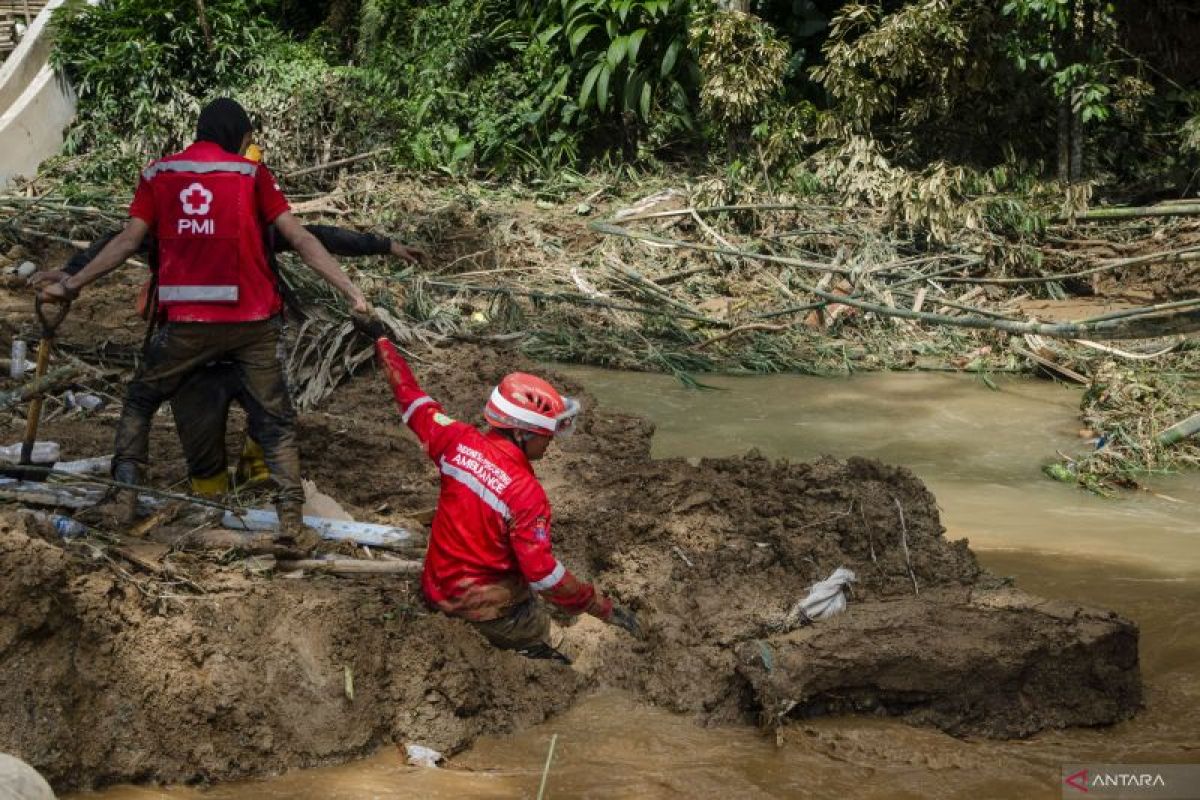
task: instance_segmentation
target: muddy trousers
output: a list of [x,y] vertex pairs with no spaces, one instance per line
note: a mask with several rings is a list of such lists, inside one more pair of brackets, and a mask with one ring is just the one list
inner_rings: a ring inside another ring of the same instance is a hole
[[232,405],[236,402],[247,412],[249,435],[257,443],[263,427],[271,425],[271,417],[243,387],[239,369],[233,364],[223,362],[203,367],[191,375],[180,388],[171,401],[172,411],[188,468],[189,478],[209,479],[227,472],[228,464],[226,441],[228,416]]
[[[278,316],[267,320],[241,323],[167,323],[152,337],[143,363],[128,386],[114,446],[113,473],[119,480],[142,475],[148,462],[149,437],[152,418],[162,404],[171,399],[196,371],[213,362],[227,360],[235,366],[249,402],[270,475],[278,487],[277,504],[303,503],[298,447],[295,434],[295,414],[287,387],[283,361],[282,321]],[[185,427],[189,420],[178,420]]]
[[505,616],[492,620],[480,622],[473,621],[469,623],[495,646],[500,649],[519,650],[528,650],[545,644],[549,634],[550,620],[546,611],[535,597],[531,596],[522,602],[512,607]]

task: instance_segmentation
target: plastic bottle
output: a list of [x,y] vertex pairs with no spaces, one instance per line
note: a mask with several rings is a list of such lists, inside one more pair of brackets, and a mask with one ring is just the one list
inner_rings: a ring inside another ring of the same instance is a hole
[[84,525],[69,517],[57,514],[53,514],[48,516],[48,520],[60,537],[64,539],[68,539],[86,535],[89,529]]
[[11,347],[10,378],[15,380],[22,378],[26,370],[27,343],[23,340],[19,339],[13,339]]
[[68,539],[86,535],[89,531],[88,527],[67,516],[26,509],[21,509],[20,513],[29,515],[38,522],[51,525],[61,538]]
[[[33,464],[48,465],[58,461],[61,454],[60,445],[56,442],[36,441],[33,446],[30,460]],[[0,460],[15,464],[20,461],[22,446],[21,442],[6,446],[0,446]]]

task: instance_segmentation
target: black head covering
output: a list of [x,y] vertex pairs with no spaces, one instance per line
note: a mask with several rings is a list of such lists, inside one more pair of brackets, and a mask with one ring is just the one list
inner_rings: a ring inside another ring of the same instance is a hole
[[196,137],[197,141],[208,141],[218,145],[228,152],[235,154],[239,152],[244,136],[254,129],[247,113],[240,104],[229,98],[219,98],[207,104],[202,110],[198,118]]

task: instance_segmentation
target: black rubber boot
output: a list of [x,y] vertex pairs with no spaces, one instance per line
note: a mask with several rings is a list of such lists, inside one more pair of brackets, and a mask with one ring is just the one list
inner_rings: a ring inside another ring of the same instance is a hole
[[[117,489],[113,497],[118,522],[127,525],[131,524],[137,519],[138,499],[136,490],[130,489]],[[137,464],[130,462],[122,462],[115,465],[113,472],[113,479],[120,483],[140,485],[143,479],[141,472]]]

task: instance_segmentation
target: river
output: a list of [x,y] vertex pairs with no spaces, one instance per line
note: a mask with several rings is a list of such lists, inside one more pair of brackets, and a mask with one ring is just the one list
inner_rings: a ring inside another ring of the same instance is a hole
[[557,798],[761,797],[916,798],[1060,798],[1060,765],[1079,762],[1200,764],[1200,475],[1156,479],[1151,490],[1107,500],[1044,478],[1039,467],[1059,450],[1078,453],[1088,446],[1078,435],[1078,391],[1038,380],[998,379],[996,391],[971,376],[903,373],[828,379],[791,376],[705,378],[714,391],[687,390],[665,376],[569,368],[602,404],[645,415],[656,422],[655,457],[694,457],[739,454],[755,446],[767,455],[803,460],[827,453],[841,457],[864,455],[910,466],[937,495],[948,537],[969,538],[983,565],[1036,594],[1110,608],[1139,622],[1147,708],[1133,720],[1108,728],[1051,732],[1018,742],[966,741],[888,720],[847,718],[804,721],[789,729],[780,747],[751,728],[704,729],[690,720],[642,705],[618,691],[587,697],[564,715],[512,736],[484,738],[441,770],[408,767],[393,747],[351,765],[300,771],[266,781],[232,783],[207,789],[122,787],[74,796],[91,800],[333,800],[536,796],[549,741],[559,734],[545,796]]

